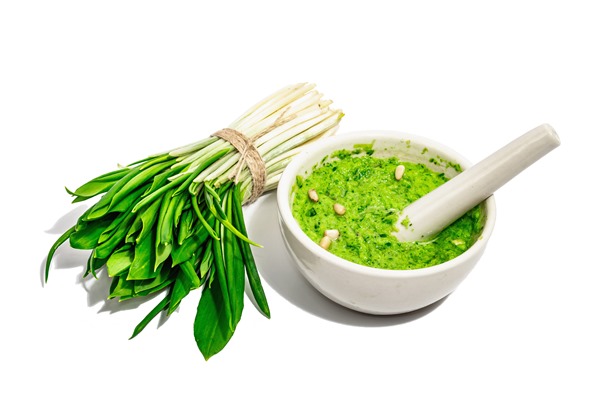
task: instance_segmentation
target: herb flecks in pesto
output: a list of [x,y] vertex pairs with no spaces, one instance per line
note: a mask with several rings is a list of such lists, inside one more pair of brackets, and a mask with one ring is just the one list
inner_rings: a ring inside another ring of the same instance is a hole
[[[402,209],[446,181],[446,176],[442,173],[433,172],[422,164],[403,162],[395,158],[378,158],[373,156],[372,145],[354,147],[351,151],[341,150],[324,159],[308,176],[297,180],[292,211],[302,230],[316,243],[320,243],[326,230],[337,230],[340,236],[328,245],[328,250],[338,256],[361,265],[386,269],[418,269],[440,264],[460,255],[477,240],[483,223],[483,213],[480,205],[474,208],[427,243],[401,243],[392,234]],[[319,202],[311,201],[306,194],[306,188],[314,188],[319,194]],[[402,165],[406,168],[401,180],[394,179],[397,165]],[[334,204],[343,204],[346,210],[343,215],[335,214]],[[401,222],[408,224],[409,220]]]

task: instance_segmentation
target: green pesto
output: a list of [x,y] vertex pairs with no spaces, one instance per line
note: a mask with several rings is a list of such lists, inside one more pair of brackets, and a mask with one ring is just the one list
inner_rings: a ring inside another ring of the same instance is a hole
[[[372,149],[364,145],[352,151],[340,151],[325,159],[305,178],[297,177],[292,211],[301,228],[314,242],[319,243],[326,229],[338,229],[340,237],[332,243],[328,250],[337,256],[362,265],[385,269],[419,269],[443,263],[460,255],[476,241],[483,226],[483,213],[480,205],[472,209],[430,241],[425,243],[401,243],[392,235],[397,219],[404,207],[448,180],[444,174],[434,172],[422,164],[402,162],[395,158],[379,158],[372,156]],[[394,174],[396,167],[401,164],[406,167],[402,179],[396,180]],[[341,204],[347,209],[344,215],[337,215],[332,208],[335,203]],[[317,203],[308,198],[309,189],[315,189],[319,198]]]

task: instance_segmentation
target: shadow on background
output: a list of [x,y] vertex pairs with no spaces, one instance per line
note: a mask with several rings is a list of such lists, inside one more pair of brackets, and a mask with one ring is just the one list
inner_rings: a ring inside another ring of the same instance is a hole
[[[135,298],[120,302],[118,299],[107,299],[110,290],[111,280],[106,271],[106,268],[102,268],[95,277],[93,275],[83,276],[86,269],[87,262],[92,250],[81,250],[70,247],[67,240],[57,249],[53,257],[49,272],[49,282],[53,271],[78,268],[81,272],[75,283],[81,285],[87,294],[87,306],[91,307],[102,304],[97,313],[107,312],[112,314],[117,312],[136,309],[143,304],[154,299],[159,294],[154,294],[140,298]],[[70,211],[58,219],[46,232],[56,236],[55,240],[59,238],[64,232],[76,224],[77,220],[85,211],[87,207],[82,205]],[[47,257],[44,257],[40,266],[40,281],[42,286],[46,286],[45,277],[45,272]],[[168,316],[160,314],[159,326],[167,320]]]
[[[252,249],[262,279],[281,296],[291,303],[309,313],[321,318],[341,324],[370,327],[397,325],[413,321],[427,315],[444,302],[445,298],[425,308],[408,313],[388,316],[380,316],[361,313],[344,307],[330,300],[319,292],[301,275],[287,251],[279,229],[275,191],[265,195],[254,204],[251,209],[245,209],[248,232],[251,238],[265,247]],[[114,313],[138,308],[142,304],[155,298],[157,294],[141,298],[135,298],[120,302],[116,299],[107,299],[111,281],[104,268],[94,277],[90,275],[82,277],[91,251],[73,249],[66,242],[56,250],[50,270],[50,276],[53,270],[80,268],[82,272],[77,282],[87,291],[88,306],[102,305],[98,312]],[[81,206],[62,216],[47,232],[58,236],[75,224],[79,216],[85,211],[85,207]],[[40,283],[45,286],[45,258],[40,265]],[[169,317],[161,315],[159,324],[164,323]],[[247,287],[250,297],[250,301],[254,301]]]
[[247,213],[246,220],[250,237],[265,247],[261,249],[253,248],[257,266],[263,280],[280,295],[294,305],[314,315],[330,321],[348,325],[371,327],[397,325],[413,321],[430,313],[445,301],[445,298],[422,309],[400,315],[383,316],[366,314],[346,308],[330,300],[315,289],[299,272],[287,250],[280,232],[277,209],[276,194],[272,192],[265,195],[251,206],[253,212]]

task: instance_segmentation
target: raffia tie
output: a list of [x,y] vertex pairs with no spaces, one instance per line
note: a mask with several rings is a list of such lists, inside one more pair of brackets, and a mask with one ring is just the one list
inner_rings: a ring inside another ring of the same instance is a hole
[[240,159],[236,167],[235,178],[235,183],[237,183],[243,166],[247,166],[251,175],[253,184],[250,198],[248,202],[250,203],[256,200],[263,193],[266,181],[266,168],[263,160],[253,143],[253,141],[240,132],[229,128],[225,128],[216,132],[212,135],[227,141],[240,153]]
[[252,179],[252,191],[248,203],[252,203],[261,196],[264,191],[267,177],[267,173],[265,164],[254,144],[256,140],[285,123],[295,118],[295,114],[283,117],[289,108],[289,106],[277,119],[272,125],[250,138],[238,131],[230,128],[224,128],[212,134],[212,136],[218,137],[230,143],[240,154],[240,158],[232,175],[235,183],[238,183],[240,173],[246,165],[250,172]]

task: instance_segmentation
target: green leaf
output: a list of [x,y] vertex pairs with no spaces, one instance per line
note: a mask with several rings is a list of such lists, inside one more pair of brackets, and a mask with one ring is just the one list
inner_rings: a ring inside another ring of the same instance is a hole
[[133,246],[129,245],[125,245],[121,247],[121,248],[114,252],[112,254],[106,263],[109,277],[113,277],[118,276],[122,274],[128,270],[132,263],[134,258],[135,252]]
[[181,176],[171,181],[167,184],[148,194],[143,197],[134,207],[133,212],[136,212],[151,202],[153,202],[162,195],[166,192],[175,187],[183,181],[185,180],[185,176]]
[[192,235],[193,229],[194,217],[193,210],[184,210],[181,215],[180,222],[178,226],[177,240],[179,245],[182,245],[186,239],[187,239]]
[[214,154],[213,156],[206,160],[201,164],[196,167],[193,171],[186,174],[185,177],[186,178],[176,191],[175,196],[185,191],[190,189],[190,185],[192,184],[194,179],[207,167],[211,165],[216,161],[220,159],[224,155],[226,154],[231,150],[225,149]]
[[156,241],[155,248],[155,258],[154,269],[157,269],[161,265],[168,259],[171,253],[172,245],[171,243],[163,243]]
[[107,218],[78,223],[75,231],[70,235],[69,240],[71,247],[75,249],[84,249],[86,250],[93,249],[98,243],[99,238],[102,233],[111,223],[113,219]]
[[155,234],[148,234],[145,239],[138,243],[135,247],[134,259],[132,263],[127,276],[127,280],[141,280],[154,278],[159,274],[154,268],[154,246]]
[[204,188],[205,199],[209,209],[214,210],[213,213],[216,212],[223,219],[227,218],[225,212],[221,206],[222,200],[217,192],[207,183],[205,183]]
[[73,226],[62,234],[54,243],[51,247],[47,256],[45,268],[45,282],[47,282],[50,268],[51,262],[57,249],[66,241],[75,230],[77,226]]
[[157,190],[168,182],[168,178],[172,176],[177,172],[171,169],[168,169],[153,177],[151,186],[150,186],[144,194],[144,196],[145,196]]
[[141,231],[137,237],[135,242],[139,242],[145,239],[148,234],[153,231],[154,225],[156,220],[158,216],[158,211],[160,207],[161,201],[155,201],[146,208],[142,213],[140,217]]
[[88,260],[85,273],[84,272],[83,277],[87,277],[90,273],[92,274],[94,278],[98,279],[98,276],[96,275],[96,271],[102,268],[106,263],[107,259],[105,258],[99,258],[95,257],[93,251],[89,256]]
[[135,214],[135,218],[129,227],[129,228],[125,237],[125,243],[129,243],[133,244],[136,243],[136,240],[139,235],[140,234],[143,227],[142,219],[142,215],[140,213],[136,213],[138,214]]
[[119,192],[123,186],[124,186],[140,172],[139,168],[131,168],[129,172],[113,185],[107,193],[91,208],[89,213],[86,218],[88,220],[92,220],[100,218],[105,215],[108,211],[110,207],[113,198],[115,194]]
[[112,280],[108,298],[108,299],[117,298],[125,299],[130,298],[134,295],[134,285],[132,281],[126,280],[124,276],[117,276]]
[[205,234],[203,236],[199,235],[189,237],[180,245],[175,242],[171,254],[173,267],[174,267],[192,258],[197,252],[201,251],[200,248],[206,245],[206,239],[208,236],[207,232],[203,228],[202,232]]
[[[112,222],[102,233],[99,238],[98,243],[100,244],[110,239],[115,240],[115,236],[120,239],[125,239],[135,223],[133,222],[137,215],[132,213],[131,211],[133,204],[129,201],[128,207],[117,213]],[[120,203],[125,206],[127,202],[124,201]]]
[[111,238],[116,231],[116,230],[121,224],[129,215],[126,213],[118,213],[112,221],[110,225],[101,233],[98,239],[98,244],[100,244]]
[[186,261],[179,266],[180,270],[174,282],[171,294],[171,300],[168,312],[170,314],[177,309],[182,299],[190,293],[190,291],[200,287],[200,279],[196,273],[193,261]]
[[67,188],[65,188],[70,195],[78,197],[73,202],[73,203],[85,200],[94,197],[99,194],[104,193],[110,189],[117,181],[126,175],[130,171],[127,169],[119,169],[114,171],[101,175],[93,179],[79,187],[75,191],[71,191]]
[[[202,260],[200,266],[200,277],[202,278],[206,277],[208,272],[210,271],[214,264],[214,261],[213,254],[210,248],[207,248],[203,255]],[[210,282],[211,284],[212,282],[212,278]],[[213,276],[215,275],[210,275]]]
[[135,328],[132,335],[129,339],[132,339],[142,332],[144,328],[148,325],[151,320],[155,317],[162,311],[168,307],[170,300],[171,299],[167,296],[160,301]]
[[142,170],[159,163],[163,162],[172,158],[168,153],[153,155],[145,158],[132,163],[127,166],[129,167],[138,166]]
[[[135,297],[144,297],[154,293],[157,293],[161,291],[165,288],[173,284],[175,278],[174,273],[170,273],[166,279],[155,285],[148,285],[148,288],[143,290],[140,289],[135,295]],[[155,283],[157,283],[155,279]],[[165,272],[167,271],[162,271]]]
[[117,229],[112,232],[111,236],[107,240],[100,244],[94,249],[94,253],[96,257],[103,258],[109,258],[112,253],[119,245],[124,243],[127,232],[131,224],[131,222],[135,217],[135,215],[131,213],[125,213],[123,220],[119,224]]
[[[111,207],[130,195],[130,193],[137,191],[143,184],[147,182],[160,172],[168,168],[174,164],[177,160],[172,160],[168,161],[162,162],[142,170],[123,185],[118,192],[115,193],[111,200],[110,205]],[[172,174],[173,170],[169,170]]]
[[180,197],[180,201],[177,203],[177,207],[174,211],[174,226],[176,229],[179,225],[181,215],[185,209],[190,209],[191,205],[189,201],[189,195],[180,195],[174,194],[179,197]]
[[245,235],[244,235],[237,229],[232,225],[230,221],[226,216],[224,211],[219,204],[214,202],[211,195],[206,194],[205,198],[207,206],[213,216],[226,228],[236,236],[241,239],[253,245],[258,247],[262,247],[261,245],[251,240]]
[[143,194],[149,186],[148,184],[140,186],[137,190],[132,192],[126,197],[117,201],[112,201],[110,206],[108,210],[109,213],[116,212],[126,212],[130,213],[133,207],[140,199]]
[[207,220],[203,217],[202,213],[199,208],[197,196],[194,195],[192,198],[192,203],[193,211],[194,209],[196,215],[208,233],[214,240],[218,241],[220,240],[217,234],[214,229],[210,226]]
[[[270,318],[270,311],[267,300],[255,262],[252,251],[248,243],[239,239],[238,239],[250,287],[255,300],[259,308],[264,315]],[[233,190],[232,196],[233,218],[234,223],[243,234],[247,236],[247,231],[244,219],[242,207],[241,196],[239,190],[239,185],[236,185]]]
[[218,353],[225,347],[233,335],[234,331],[230,328],[227,307],[223,299],[220,285],[205,285],[197,309],[196,316],[194,322],[194,336],[198,347],[206,360]]
[[220,241],[212,239],[212,246],[215,270],[216,270],[216,278],[218,282],[224,307],[230,329],[234,329],[233,319],[230,301],[225,267],[225,263],[223,259],[223,253]]
[[153,279],[139,280],[134,281],[134,291],[137,296],[144,294],[145,295],[154,292],[156,288],[160,288],[164,287],[163,283],[167,282],[169,283],[173,280],[169,280],[170,275],[172,271],[169,265],[161,264],[156,271],[157,275]]
[[247,277],[252,293],[257,305],[263,314],[268,318],[270,318],[270,310],[267,299],[256,265],[250,246],[246,243],[238,239],[239,244],[242,251],[242,255]]
[[181,200],[181,196],[171,197],[173,190],[171,190],[163,195],[163,199],[161,205],[157,222],[157,237],[155,245],[156,258],[155,259],[155,268],[167,259],[167,257],[171,254],[173,238],[173,219],[175,210],[177,203]]
[[[225,229],[222,235],[224,239],[222,242],[225,267],[230,304],[232,315],[232,324],[234,328],[241,318],[244,304],[245,274],[244,266],[238,242],[232,232]],[[227,192],[223,198],[225,212],[228,219],[232,218],[232,204],[230,195]]]

